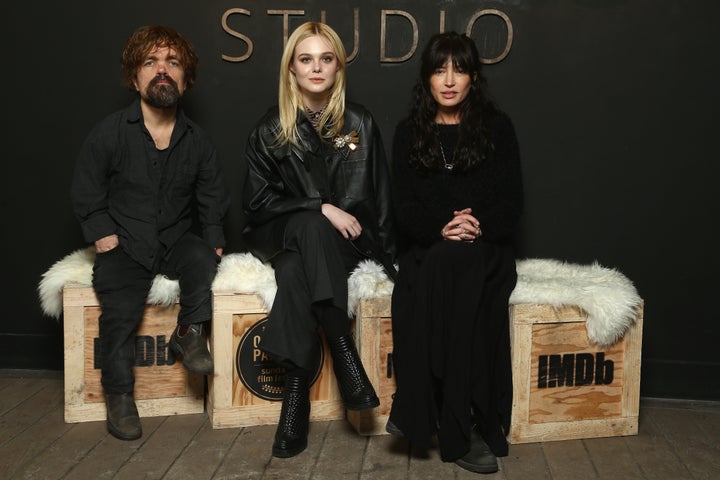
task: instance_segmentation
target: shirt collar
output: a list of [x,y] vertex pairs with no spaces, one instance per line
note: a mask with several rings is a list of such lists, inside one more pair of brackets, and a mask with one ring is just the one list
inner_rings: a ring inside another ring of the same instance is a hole
[[[130,123],[136,123],[141,121],[143,117],[139,98],[137,98],[126,108],[127,116],[127,121]],[[182,108],[178,106],[176,117],[175,129],[178,131],[183,131],[191,128],[187,118]]]

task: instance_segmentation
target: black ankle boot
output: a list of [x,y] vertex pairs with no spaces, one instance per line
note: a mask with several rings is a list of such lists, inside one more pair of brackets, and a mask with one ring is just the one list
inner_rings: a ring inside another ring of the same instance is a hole
[[293,457],[306,449],[309,426],[310,408],[308,376],[295,376],[288,373],[286,378],[280,418],[278,424],[272,449],[272,456],[283,458]]
[[457,465],[469,471],[477,473],[493,473],[498,471],[498,466],[497,459],[478,431],[473,427],[471,434],[470,450],[462,457],[454,461]]
[[125,393],[123,394],[106,394],[107,420],[107,427],[109,432],[118,439],[130,441],[142,437],[142,429],[138,413],[134,399],[133,393]]
[[346,408],[350,410],[365,410],[379,406],[380,402],[360,360],[352,335],[345,336],[328,339],[333,361],[334,372],[337,379],[341,395]]
[[181,325],[178,325],[171,336],[169,347],[172,352],[183,357],[183,364],[188,371],[203,375],[213,375],[214,369],[214,363],[207,345],[207,336],[206,327],[201,323],[195,323],[189,325],[186,332],[180,336]]

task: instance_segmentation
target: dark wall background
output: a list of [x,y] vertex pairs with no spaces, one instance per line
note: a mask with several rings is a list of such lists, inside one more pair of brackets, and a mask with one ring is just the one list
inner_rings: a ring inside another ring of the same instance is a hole
[[[714,1],[646,0],[370,1],[216,0],[212,2],[156,0],[41,2],[6,4],[6,26],[2,32],[5,57],[4,165],[0,193],[4,278],[0,332],[0,368],[62,370],[62,323],[41,315],[36,288],[42,274],[57,260],[84,244],[70,207],[69,188],[75,157],[86,134],[99,119],[126,104],[132,97],[120,84],[119,56],[130,32],[140,24],[163,23],[176,27],[195,44],[201,59],[198,83],[184,101],[189,114],[210,132],[219,149],[234,196],[227,226],[231,252],[240,248],[242,223],[239,190],[242,181],[244,141],[255,121],[276,98],[278,65],[283,43],[283,16],[268,14],[268,10],[304,10],[306,14],[289,18],[290,29],[327,11],[327,22],[337,29],[349,51],[353,48],[353,10],[359,9],[359,54],[349,67],[349,97],[369,107],[380,124],[388,150],[395,123],[405,114],[420,52],[403,63],[380,63],[381,10],[405,10],[417,20],[420,46],[438,29],[440,9],[446,11],[446,29],[463,30],[475,11],[495,7],[509,16],[515,32],[508,58],[485,69],[493,97],[514,119],[521,147],[527,195],[519,255],[599,264],[620,270],[634,282],[646,303],[643,346],[642,396],[720,400],[719,317],[716,305],[718,250],[712,230],[719,212],[715,191],[719,173],[717,140],[720,100],[717,88],[720,4]],[[484,17],[472,34],[488,58],[496,55],[506,35],[496,17]],[[400,16],[387,19],[387,50],[390,57],[406,54],[412,43],[410,24]],[[230,25],[253,40],[254,52],[246,62],[223,61],[220,55],[241,56],[248,45],[222,30],[221,17],[230,8],[245,8],[251,15],[232,15]]]

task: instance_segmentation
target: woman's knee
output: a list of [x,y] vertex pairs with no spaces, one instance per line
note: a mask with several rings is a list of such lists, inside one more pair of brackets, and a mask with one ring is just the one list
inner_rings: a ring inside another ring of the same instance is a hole
[[277,284],[290,285],[297,285],[301,282],[305,282],[306,280],[303,261],[299,253],[288,251],[277,256],[272,262],[275,273],[276,281]]

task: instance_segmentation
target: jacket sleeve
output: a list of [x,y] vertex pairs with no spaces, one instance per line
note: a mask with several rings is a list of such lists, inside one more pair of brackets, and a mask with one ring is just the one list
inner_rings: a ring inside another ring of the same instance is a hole
[[[303,210],[320,210],[322,201],[320,197],[309,197],[299,192],[293,192],[293,188],[283,177],[278,161],[288,161],[283,156],[289,155],[290,147],[273,148],[274,136],[270,127],[266,124],[261,123],[249,136],[246,151],[246,158],[248,169],[243,191],[243,205],[251,224],[262,224],[282,214]],[[289,153],[283,154],[283,149]]]
[[391,182],[390,171],[380,131],[373,119],[371,127],[372,139],[370,157],[372,161],[373,182],[374,186],[378,228],[378,233],[382,250],[389,263],[394,263],[397,255],[396,234],[394,227],[394,220],[391,191]]

